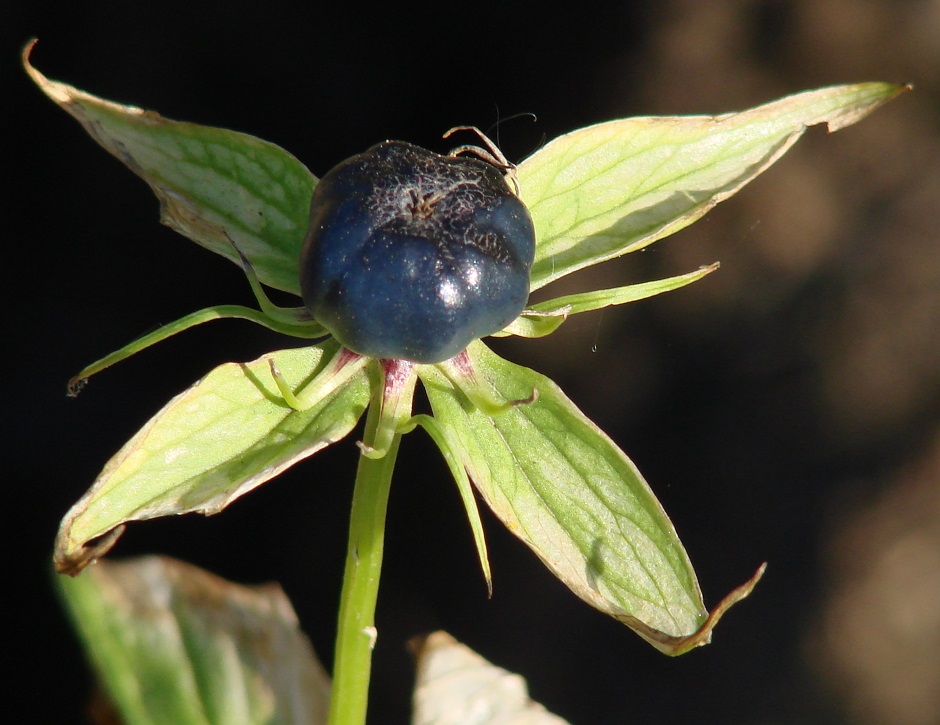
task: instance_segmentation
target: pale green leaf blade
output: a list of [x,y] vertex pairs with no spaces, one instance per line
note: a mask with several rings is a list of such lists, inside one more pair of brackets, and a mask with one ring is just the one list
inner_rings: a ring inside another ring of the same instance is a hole
[[29,45],[23,55],[24,66],[35,83],[52,100],[78,120],[92,138],[150,185],[160,202],[162,222],[197,243],[241,266],[240,260],[226,233],[236,242],[265,284],[299,295],[299,256],[308,221],[309,205],[316,179],[297,158],[278,146],[244,133],[164,119],[157,113],[104,100],[66,84],[50,80],[28,63]]
[[567,721],[549,712],[541,705],[530,699],[524,678],[492,664],[445,632],[437,631],[426,637],[419,647],[412,725],[566,725]]
[[[751,590],[754,582],[719,605],[719,613],[710,617],[705,609],[695,574],[674,528],[646,481],[625,454],[598,428],[588,420],[550,379],[497,357],[479,341],[469,346],[464,370],[461,363],[418,367],[436,419],[460,442],[469,475],[490,507],[511,532],[524,541],[562,582],[586,602],[621,621],[665,653],[679,654],[707,641],[720,613]],[[534,389],[537,399],[490,414],[471,403],[471,398],[510,401],[531,400]]]
[[537,243],[530,287],[534,290],[576,270],[642,248],[689,225],[765,170],[796,142],[808,126],[826,123],[831,132],[852,124],[908,88],[884,83],[862,83],[804,92],[738,113],[717,116],[651,117],[617,120],[580,129],[556,138],[516,168],[522,197],[534,219]]
[[274,584],[247,587],[233,584],[190,565],[164,557],[145,557],[121,562],[102,561],[77,578],[57,577],[59,588],[100,681],[123,722],[158,725],[197,725],[326,723],[330,683],[281,588]]
[[[349,358],[332,339],[316,346],[272,352],[250,363],[228,363],[215,368],[207,376],[169,402],[110,460],[90,490],[75,504],[63,520],[56,542],[55,562],[60,571],[75,572],[108,549],[127,522],[190,512],[213,514],[293,464],[347,435],[361,416],[369,400],[369,384],[362,357]],[[270,368],[272,359],[286,381],[308,408],[302,411],[291,409],[281,396]],[[88,543],[110,533],[100,546]]]

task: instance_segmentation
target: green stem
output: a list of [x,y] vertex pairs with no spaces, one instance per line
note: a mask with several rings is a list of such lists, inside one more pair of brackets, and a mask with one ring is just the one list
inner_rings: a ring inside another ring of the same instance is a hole
[[334,725],[364,725],[366,718],[372,654],[376,636],[374,618],[383,554],[385,520],[390,485],[401,436],[395,432],[382,458],[369,457],[366,453],[374,449],[379,437],[388,425],[396,425],[396,405],[389,406],[387,382],[376,387],[368,412],[353,495],[347,554],[339,613],[329,724]]

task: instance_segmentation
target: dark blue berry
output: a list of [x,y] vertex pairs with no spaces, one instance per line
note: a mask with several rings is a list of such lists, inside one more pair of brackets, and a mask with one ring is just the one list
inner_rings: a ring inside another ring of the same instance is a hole
[[434,364],[458,354],[473,340],[501,330],[521,313],[529,293],[529,275],[534,253],[534,230],[530,215],[496,164],[475,158],[443,156],[404,142],[388,141],[342,162],[320,179],[312,198],[309,227],[301,256],[301,291],[306,308],[347,348],[367,356]]

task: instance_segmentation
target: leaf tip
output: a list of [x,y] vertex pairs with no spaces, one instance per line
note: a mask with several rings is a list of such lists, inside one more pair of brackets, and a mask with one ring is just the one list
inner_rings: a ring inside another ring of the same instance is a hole
[[710,643],[713,630],[724,615],[731,607],[749,596],[754,589],[766,570],[767,562],[763,562],[758,568],[751,578],[728,593],[709,614],[707,618],[698,631],[677,643],[676,650],[667,653],[676,656],[685,653],[693,649]]
[[61,574],[66,574],[73,577],[78,575],[88,566],[107,553],[114,545],[125,529],[125,525],[121,524],[105,534],[97,538],[91,543],[87,542],[74,546],[69,536],[71,529],[66,518],[57,540],[53,560],[56,573]]
[[22,64],[28,69],[30,66],[29,57],[33,49],[38,42],[38,38],[33,36],[25,45],[21,53]]
[[33,50],[38,42],[38,38],[33,38],[25,45],[21,55],[21,59],[24,69],[31,79],[40,89],[44,93],[52,100],[60,105],[66,103],[70,100],[69,95],[65,90],[66,87],[49,79],[32,65],[30,58]]
[[749,596],[766,571],[767,563],[763,562],[751,578],[728,593],[708,615],[706,619],[695,632],[684,636],[670,636],[633,619],[626,624],[660,651],[670,656],[682,655],[696,648],[710,643],[713,630],[724,615],[731,607]]
[[69,398],[73,398],[77,397],[87,384],[89,378],[79,375],[71,378],[67,384],[67,395]]
[[826,129],[828,133],[832,133],[858,122],[879,108],[903,93],[914,89],[911,83],[898,84],[883,82],[862,83],[854,87],[859,92],[860,101],[854,108],[848,109],[826,120]]
[[27,73],[34,82],[41,87],[47,80],[30,62],[31,53],[38,42],[38,38],[34,37],[29,40],[24,47],[21,53],[21,61],[24,68]]

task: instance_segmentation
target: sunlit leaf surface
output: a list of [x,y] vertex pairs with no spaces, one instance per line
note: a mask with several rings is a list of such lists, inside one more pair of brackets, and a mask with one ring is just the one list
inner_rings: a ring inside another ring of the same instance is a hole
[[[213,514],[291,465],[345,436],[353,428],[367,404],[370,389],[367,377],[361,366],[334,388],[320,377],[315,386],[320,398],[304,411],[292,410],[282,398],[269,367],[273,360],[289,385],[303,397],[305,388],[325,369],[327,375],[343,376],[343,367],[335,362],[339,349],[332,340],[320,345],[271,353],[249,363],[228,363],[218,367],[190,388],[171,400],[110,460],[90,490],[73,507],[62,522],[56,544],[55,560],[58,570],[73,573],[108,549],[125,523],[168,515],[195,512]],[[88,545],[92,540],[110,533],[99,545]]]
[[418,669],[414,697],[413,725],[566,725],[566,721],[546,711],[544,707],[529,698],[525,680],[520,675],[511,673],[490,663],[482,657],[444,632],[438,631],[428,636],[420,646],[418,654]]
[[162,222],[201,245],[239,264],[239,258],[226,234],[233,239],[252,264],[262,282],[299,295],[298,259],[307,225],[310,201],[316,179],[305,166],[288,152],[274,144],[243,133],[162,118],[158,113],[102,99],[69,85],[46,78],[28,62],[29,46],[24,53],[24,66],[36,84],[50,98],[79,121],[91,137],[150,185],[160,202]]
[[520,164],[517,170],[522,196],[535,222],[537,242],[535,261],[531,277],[533,290],[574,271],[646,246],[691,224],[720,202],[730,197],[781,157],[810,125],[826,123],[831,132],[856,122],[908,87],[882,83],[862,83],[804,92],[738,113],[713,116],[650,117],[620,119],[580,129],[556,138]]
[[325,724],[331,685],[281,588],[275,584],[247,587],[230,583],[193,566],[163,557],[147,557],[128,561],[100,562],[76,578],[56,578],[64,599],[104,689],[125,723],[160,725],[307,724]]

